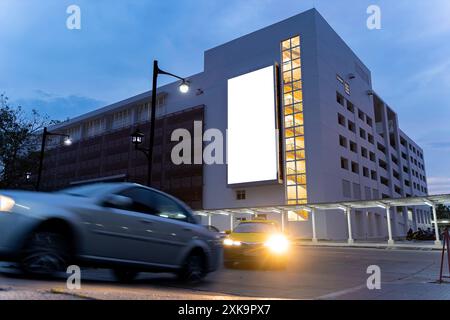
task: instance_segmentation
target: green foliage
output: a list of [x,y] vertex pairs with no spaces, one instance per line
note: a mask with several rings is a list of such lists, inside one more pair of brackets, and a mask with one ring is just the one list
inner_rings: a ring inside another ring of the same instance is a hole
[[443,220],[450,219],[450,207],[440,204],[436,206],[436,212],[438,220]]
[[20,106],[16,107],[10,106],[8,97],[1,93],[0,98],[0,188],[17,188],[23,186],[26,172],[33,172],[37,162],[39,148],[40,138],[39,132],[50,123],[47,116],[41,116],[36,110],[32,110],[30,114],[25,113]]

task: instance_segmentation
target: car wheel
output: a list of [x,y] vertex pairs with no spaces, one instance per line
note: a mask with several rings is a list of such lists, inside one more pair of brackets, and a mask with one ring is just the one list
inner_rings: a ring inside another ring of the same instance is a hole
[[178,275],[180,280],[184,281],[193,282],[199,282],[205,277],[207,273],[205,267],[205,262],[204,255],[197,253],[191,253],[187,258],[182,269]]
[[36,232],[31,235],[26,244],[23,251],[20,263],[23,270],[27,273],[39,275],[52,275],[57,272],[65,272],[71,257],[69,244],[66,238],[61,234],[45,231],[47,232]]
[[138,272],[136,271],[127,270],[119,269],[114,269],[113,272],[115,277],[119,282],[123,283],[127,283],[131,282],[138,276]]

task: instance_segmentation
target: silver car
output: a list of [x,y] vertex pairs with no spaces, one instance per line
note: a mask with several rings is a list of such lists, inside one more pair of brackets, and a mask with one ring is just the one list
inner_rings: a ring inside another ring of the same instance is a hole
[[19,262],[25,271],[33,273],[52,273],[65,270],[66,266],[72,264],[113,269],[118,279],[124,281],[132,280],[139,271],[160,272],[173,272],[178,274],[180,278],[188,280],[198,280],[219,267],[222,254],[221,241],[217,236],[199,224],[189,208],[177,199],[160,191],[136,184],[128,183],[107,183],[76,187],[53,193],[44,193],[20,191],[0,191],[0,259]]

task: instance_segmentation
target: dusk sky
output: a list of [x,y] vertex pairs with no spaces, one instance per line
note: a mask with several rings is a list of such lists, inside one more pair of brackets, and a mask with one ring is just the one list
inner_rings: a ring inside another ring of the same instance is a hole
[[[9,96],[13,105],[21,105],[26,109],[35,108],[54,119],[63,120],[149,90],[151,83],[151,68],[153,59],[159,59],[161,67],[183,76],[187,76],[203,71],[203,51],[299,13],[315,6],[330,24],[371,70],[375,90],[398,114],[402,129],[425,149],[428,180],[431,193],[450,193],[450,0],[387,0],[383,1],[349,0],[235,0],[222,1],[208,0],[121,1],[115,0],[0,0],[0,91]],[[370,30],[366,27],[367,7],[373,4],[380,5],[382,16],[382,30]],[[67,7],[74,4],[81,8],[81,30],[66,29]]]

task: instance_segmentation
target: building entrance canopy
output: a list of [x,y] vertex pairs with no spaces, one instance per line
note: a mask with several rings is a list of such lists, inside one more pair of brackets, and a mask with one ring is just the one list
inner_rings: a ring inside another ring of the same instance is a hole
[[315,214],[316,210],[343,210],[347,215],[348,232],[349,236],[348,242],[353,244],[352,232],[351,209],[361,209],[380,208],[386,210],[388,233],[389,239],[388,244],[393,246],[394,242],[392,235],[391,218],[390,208],[399,207],[428,206],[432,208],[433,216],[433,222],[436,234],[436,245],[441,245],[436,210],[436,206],[440,204],[450,204],[450,194],[444,194],[442,195],[437,195],[391,199],[389,198],[377,200],[357,201],[349,201],[325,203],[314,203],[303,205],[269,206],[261,207],[253,207],[226,209],[208,210],[195,211],[197,215],[208,217],[208,224],[211,225],[211,218],[215,215],[224,215],[230,217],[230,229],[233,229],[233,218],[235,214],[247,214],[256,215],[262,213],[273,213],[281,215],[282,226],[283,230],[285,226],[285,213],[291,211],[306,211],[311,213],[311,217],[313,236],[313,242],[318,242],[317,236],[315,218]]

